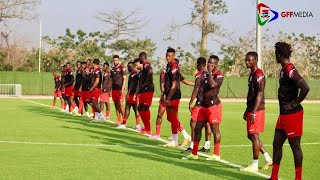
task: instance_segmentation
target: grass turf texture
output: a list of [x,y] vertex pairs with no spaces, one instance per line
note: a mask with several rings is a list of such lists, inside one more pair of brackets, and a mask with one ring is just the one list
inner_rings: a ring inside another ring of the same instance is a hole
[[[69,146],[57,144],[50,145],[32,144],[13,144],[0,142],[0,179],[127,179],[149,179],[153,178],[162,179],[206,179],[265,179],[250,173],[241,172],[237,169],[218,162],[208,162],[202,157],[197,161],[190,161],[180,160],[183,155],[179,149],[162,147],[162,142],[151,140],[134,132],[115,129],[113,125],[107,123],[101,124],[89,122],[86,118],[66,115],[57,110],[52,110],[47,107],[20,100],[1,99],[0,103],[1,121],[0,141],[31,142],[54,143],[85,144],[103,145],[105,146]],[[252,155],[250,146],[227,146],[231,145],[250,145],[250,141],[246,137],[245,121],[241,119],[245,103],[223,103],[223,121],[221,125],[222,140],[221,155],[222,159],[245,166],[251,163]],[[320,137],[318,116],[319,104],[305,104],[304,135],[302,139],[302,143],[320,142]],[[320,144],[309,145],[302,145],[304,155],[303,174],[304,179],[318,179],[319,175],[320,160],[318,155]],[[278,104],[266,104],[266,124],[265,133],[261,134],[261,138],[264,144],[271,145],[273,139],[274,129],[277,118]],[[294,179],[293,155],[289,146],[285,144],[280,172],[280,179]],[[189,114],[186,103],[182,101],[179,112],[179,116],[184,126],[189,132]],[[162,138],[166,139],[170,134],[170,125],[163,117]],[[153,103],[151,116],[153,132],[155,131],[155,120],[157,112],[157,102]],[[41,103],[52,105],[50,100],[32,100]],[[128,122],[129,126],[134,126],[133,112]],[[112,104],[111,119],[116,120]],[[264,157],[260,155],[260,168],[264,163]],[[267,151],[272,155],[272,146],[266,146]],[[272,169],[261,172],[269,175]],[[182,142],[182,135],[180,134],[180,142]],[[203,137],[200,148],[203,144]]]

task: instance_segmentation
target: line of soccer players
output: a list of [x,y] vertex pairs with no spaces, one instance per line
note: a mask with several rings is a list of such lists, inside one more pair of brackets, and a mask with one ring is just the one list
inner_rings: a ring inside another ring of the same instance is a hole
[[[59,97],[64,111],[78,115],[84,114],[81,107],[84,107],[86,116],[93,118],[93,122],[100,122],[110,118],[110,108],[109,99],[111,94],[115,105],[117,120],[117,128],[125,128],[132,107],[134,111],[136,120],[136,129],[140,130],[140,134],[151,134],[150,109],[154,93],[153,70],[145,52],[141,52],[138,58],[126,65],[129,73],[127,92],[125,95],[126,77],[126,67],[121,64],[118,55],[113,56],[113,66],[110,71],[108,62],[103,64],[103,75],[99,65],[101,60],[95,58],[92,64],[90,59],[85,62],[77,62],[76,78],[74,83],[73,71],[69,63],[62,67],[62,75],[58,76],[56,71],[53,72],[55,84],[53,107],[56,105],[56,98]],[[194,83],[185,79],[179,69],[179,62],[175,57],[175,49],[169,48],[166,53],[167,66],[160,74],[160,85],[161,95],[156,123],[156,133],[148,138],[160,138],[160,132],[163,113],[167,111],[167,120],[171,123],[172,141],[164,146],[169,147],[178,147],[178,132],[182,133],[184,140],[181,145],[185,146],[191,141],[190,146],[182,153],[191,153],[181,159],[198,159],[198,150],[203,128],[205,128],[205,146],[199,151],[210,152],[210,139],[212,133],[214,138],[214,150],[212,155],[205,160],[220,160],[220,148],[221,134],[219,128],[222,118],[222,104],[218,96],[223,80],[223,75],[218,67],[219,60],[218,56],[212,55],[208,59],[201,57],[197,59],[197,71]],[[252,142],[253,160],[251,165],[240,170],[242,171],[258,171],[258,163],[259,151],[263,154],[266,163],[261,169],[267,169],[272,165],[272,174],[270,179],[277,179],[282,153],[282,147],[287,137],[294,155],[296,174],[296,180],[302,179],[302,151],[300,145],[303,123],[303,109],[301,104],[310,89],[295,67],[290,61],[292,50],[290,45],[284,42],[278,42],[275,46],[276,61],[282,65],[280,75],[278,95],[280,110],[280,114],[276,125],[273,146],[273,160],[267,153],[258,134],[264,132],[265,116],[265,107],[264,90],[266,82],[263,71],[257,67],[258,56],[257,52],[248,52],[245,57],[246,66],[251,70],[248,81],[247,107],[243,116],[247,126],[247,137]],[[191,129],[191,137],[179,121],[178,112],[181,97],[180,82],[194,87],[189,103],[189,109],[191,113],[190,125]],[[93,113],[88,114],[88,104],[92,107]],[[124,109],[122,104],[125,98],[126,104]],[[106,115],[102,113],[106,105]],[[144,126],[139,126],[141,118]]]

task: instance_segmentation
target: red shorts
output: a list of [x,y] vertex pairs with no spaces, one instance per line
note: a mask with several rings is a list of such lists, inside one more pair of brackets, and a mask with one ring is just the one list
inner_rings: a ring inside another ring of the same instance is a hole
[[100,101],[105,103],[106,101],[108,103],[110,98],[109,95],[109,93],[107,92],[102,92],[100,95]]
[[204,120],[203,117],[203,115],[198,113],[200,112],[200,110],[204,107],[200,106],[195,106],[193,107],[192,108],[191,113],[191,117],[192,121],[197,121],[201,119]]
[[73,97],[73,91],[74,87],[72,86],[68,86],[70,87],[65,87],[65,97]]
[[76,97],[80,97],[81,95],[81,91],[79,90],[74,89],[74,96]]
[[62,96],[62,92],[59,90],[55,90],[54,93],[54,98],[58,98],[57,97],[61,98]]
[[[168,114],[178,114],[179,105],[180,103],[180,99],[175,99],[177,100],[170,100],[170,106],[166,106],[167,114],[168,117]],[[169,118],[168,119],[169,121]]]
[[137,102],[138,101],[134,100],[134,95],[130,95],[130,93],[127,101],[127,103],[132,104],[137,104]]
[[112,98],[114,102],[122,102],[124,99],[124,94],[120,95],[121,90],[112,90]]
[[151,106],[152,104],[152,100],[154,92],[142,92],[142,93],[138,95],[139,101],[138,99],[139,103],[139,104],[143,104],[145,106]]
[[101,89],[100,88],[96,88],[91,92],[91,96],[92,100],[98,100],[100,96],[101,92]]
[[218,105],[214,105],[209,107],[202,107],[199,112],[199,114],[197,120],[198,121],[206,121],[210,124],[217,124],[221,123],[222,117],[222,105],[220,102]]
[[265,122],[265,110],[260,110],[255,113],[256,115],[255,119],[255,123],[253,124],[250,123],[250,119],[252,112],[248,112],[246,115],[247,121],[247,134],[253,134],[257,133],[264,132]]
[[90,102],[91,98],[91,92],[89,91],[82,91],[81,94],[83,103],[84,102]]
[[166,105],[160,102],[159,101],[159,105],[161,109],[166,109]]
[[279,115],[278,120],[276,125],[276,129],[284,130],[286,134],[287,138],[297,137],[298,136],[302,136],[303,132],[303,117],[304,111],[302,110],[300,111],[295,113],[284,115]]

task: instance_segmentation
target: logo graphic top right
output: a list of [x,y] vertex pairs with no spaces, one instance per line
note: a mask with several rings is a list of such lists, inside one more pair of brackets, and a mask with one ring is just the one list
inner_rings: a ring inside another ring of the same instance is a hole
[[[270,7],[263,3],[259,3],[257,6],[258,15],[257,18],[258,23],[260,26],[264,26],[264,25],[273,21],[279,18],[279,13],[276,11],[271,9]],[[304,18],[313,17],[313,13],[310,11],[282,11],[281,14],[281,18]]]

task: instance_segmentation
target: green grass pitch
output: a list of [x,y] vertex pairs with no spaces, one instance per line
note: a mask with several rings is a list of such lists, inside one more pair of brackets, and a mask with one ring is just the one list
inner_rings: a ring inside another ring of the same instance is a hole
[[[180,149],[162,147],[163,142],[151,140],[132,131],[115,129],[113,124],[106,123],[92,123],[86,118],[66,115],[57,110],[18,99],[0,99],[0,111],[1,115],[0,122],[0,179],[265,179],[254,174],[241,172],[236,168],[217,162],[208,162],[202,157],[197,161],[189,161],[181,160],[182,155]],[[233,163],[245,166],[251,163],[252,155],[250,146],[240,146],[244,145],[250,145],[250,141],[246,137],[245,121],[241,120],[246,103],[223,103],[223,119],[221,125],[222,140],[221,147],[221,158]],[[319,153],[320,147],[319,114],[320,104],[304,104],[305,113],[304,130],[302,145],[304,155],[303,170],[304,179],[318,179],[320,175],[320,158]],[[278,111],[278,105],[274,103],[266,103],[266,125],[265,132],[261,134],[261,138],[268,152],[272,156],[272,142]],[[287,141],[284,149],[280,172],[280,179],[294,179],[293,155]],[[179,117],[185,128],[189,131],[189,124],[190,114],[187,109],[187,102],[182,102],[179,111]],[[164,117],[162,129],[162,138],[166,140],[170,133],[170,126]],[[155,121],[158,103],[154,102],[151,109],[152,127],[155,132]],[[51,105],[51,100],[31,100],[44,104]],[[129,121],[129,126],[135,125],[132,111]],[[115,121],[115,115],[112,106],[111,119]],[[264,162],[263,156],[260,155],[260,168]],[[259,172],[270,175],[270,170]],[[180,134],[180,142],[182,142],[182,135]],[[200,147],[204,144],[202,140]]]

